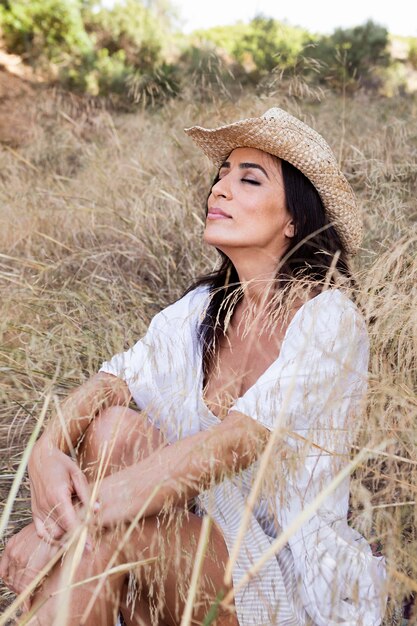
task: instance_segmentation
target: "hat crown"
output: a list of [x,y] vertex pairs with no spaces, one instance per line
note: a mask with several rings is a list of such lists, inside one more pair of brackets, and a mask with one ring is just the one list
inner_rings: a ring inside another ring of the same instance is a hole
[[283,110],[277,107],[273,107],[269,109],[261,116],[264,119],[269,120],[273,120],[277,118],[281,117],[284,112]]

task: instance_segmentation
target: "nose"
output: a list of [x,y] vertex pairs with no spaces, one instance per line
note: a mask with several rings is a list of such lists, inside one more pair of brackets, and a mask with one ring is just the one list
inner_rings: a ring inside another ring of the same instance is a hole
[[216,197],[223,197],[227,199],[231,198],[232,193],[231,190],[231,186],[230,181],[227,180],[229,176],[225,175],[220,179],[212,186],[211,193]]

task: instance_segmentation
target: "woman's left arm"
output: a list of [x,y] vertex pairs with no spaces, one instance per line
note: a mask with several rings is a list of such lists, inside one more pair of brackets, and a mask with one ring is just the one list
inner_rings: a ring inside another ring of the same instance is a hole
[[209,486],[249,466],[262,452],[268,440],[269,432],[267,428],[239,412],[233,411],[218,425],[213,428],[182,439],[155,452],[142,461],[103,479],[98,491],[99,511],[99,524],[108,527],[120,522],[130,522],[144,506],[142,517],[157,515],[168,501],[172,506],[180,506]]

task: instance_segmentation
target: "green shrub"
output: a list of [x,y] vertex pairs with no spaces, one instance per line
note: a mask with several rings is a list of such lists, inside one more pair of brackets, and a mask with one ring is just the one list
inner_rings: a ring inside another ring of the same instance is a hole
[[111,97],[113,105],[123,108],[130,108],[132,104],[136,103],[156,105],[162,101],[177,94],[180,88],[179,84],[180,80],[176,66],[164,63],[154,70],[147,72],[142,71],[126,63],[125,51],[120,50],[111,55],[107,49],[103,48],[81,58],[69,66],[61,68],[60,81],[66,88],[95,96]]
[[336,29],[332,35],[320,38],[311,55],[324,64],[328,71],[322,76],[334,86],[338,87],[343,86],[354,87],[360,85],[366,85],[373,86],[373,72],[376,67],[385,67],[389,64],[388,41],[388,30],[370,20],[363,25],[348,29]]
[[209,48],[212,43],[211,49],[216,48],[226,53],[230,56],[234,56],[239,43],[248,32],[250,27],[248,23],[238,22],[234,25],[216,26],[206,30],[201,29],[194,31],[190,37],[191,46],[195,48],[205,49]]
[[247,31],[236,45],[234,52],[237,61],[241,63],[249,56],[253,61],[258,73],[263,74],[272,71],[275,67],[284,70],[294,67],[307,39],[307,33],[301,29],[289,26],[270,18],[258,16],[251,21]]
[[198,37],[200,46],[205,43],[210,42],[220,50],[225,52],[229,55],[231,64],[244,69],[255,80],[276,68],[285,70],[295,65],[309,37],[307,32],[299,28],[289,26],[271,18],[260,16],[256,17],[247,24],[240,22],[232,26],[217,27],[203,31],[197,31],[193,34]]
[[167,63],[164,63],[152,71],[147,73],[143,73],[136,71],[130,73],[126,81],[126,84],[129,100],[135,103],[140,103],[144,106],[150,105],[157,106],[164,104],[166,100],[177,95],[181,89],[181,76],[176,65]]
[[92,44],[85,30],[81,14],[81,4],[79,0],[9,0],[0,5],[0,24],[5,45],[10,52],[18,54],[35,63],[44,60],[55,62],[61,62],[63,58],[73,55],[84,54],[91,50]]
[[119,0],[110,8],[102,8],[97,12],[90,11],[85,13],[85,21],[87,30],[94,40],[96,49],[106,49],[110,57],[123,51],[126,64],[137,69],[147,72],[154,70],[163,60],[162,54],[167,33],[164,23],[139,0]]
[[187,92],[192,89],[194,97],[200,100],[210,100],[214,97],[218,97],[220,93],[224,96],[227,95],[229,89],[236,80],[236,75],[242,68],[237,68],[234,62],[224,49],[218,48],[208,40],[193,43],[185,48],[177,62],[177,68],[180,82],[182,83],[182,88]]
[[121,50],[110,56],[108,49],[103,48],[85,55],[77,59],[67,66],[62,67],[59,76],[61,83],[67,88],[96,96],[105,96],[113,93],[127,96],[128,90],[126,85],[128,77],[133,73],[134,69],[126,64],[125,53]]
[[171,66],[164,59],[165,51],[164,47],[168,39],[167,29],[170,22],[169,3],[161,2],[158,13],[146,8],[141,0],[119,0],[109,9],[91,1],[84,3],[83,16],[85,27],[94,45],[94,49],[72,60],[68,66],[61,67],[60,78],[65,87],[94,95],[107,96],[114,94],[119,102],[156,101],[162,93],[166,94],[176,92],[176,85]]

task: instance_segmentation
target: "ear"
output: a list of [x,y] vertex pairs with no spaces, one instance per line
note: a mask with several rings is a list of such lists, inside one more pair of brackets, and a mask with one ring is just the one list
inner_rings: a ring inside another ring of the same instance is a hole
[[288,238],[293,238],[295,234],[295,226],[293,220],[289,220],[286,225],[284,231],[284,235]]

